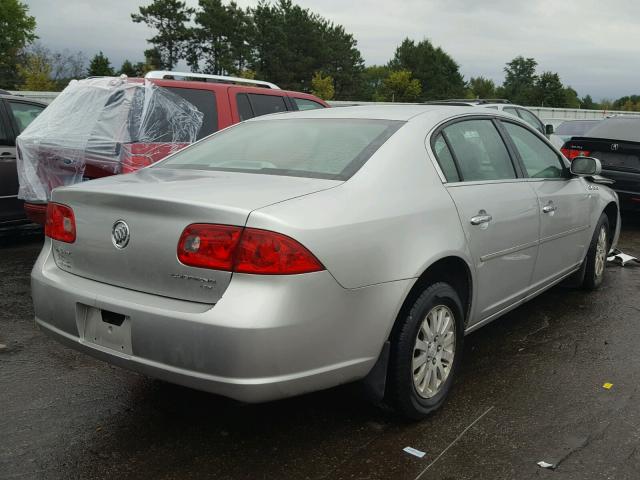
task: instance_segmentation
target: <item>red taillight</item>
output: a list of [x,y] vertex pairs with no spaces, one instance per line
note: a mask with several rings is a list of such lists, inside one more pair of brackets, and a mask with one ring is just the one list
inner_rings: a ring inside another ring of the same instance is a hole
[[76,238],[76,227],[74,214],[72,209],[65,205],[50,202],[47,206],[45,228],[45,235],[56,240],[68,243],[73,243]]
[[223,225],[203,224],[191,224],[183,231],[178,244],[178,258],[183,264],[196,267],[238,272],[242,273],[276,275],[308,273],[323,270],[323,266],[312,253],[294,239],[279,233],[264,230]]
[[196,267],[230,271],[233,267],[235,253],[243,228],[234,226],[205,224],[191,224],[183,231],[178,244],[178,258],[183,264]]
[[130,173],[150,165],[183,148],[189,143],[131,143],[122,145],[121,158],[121,173]]
[[242,273],[279,275],[280,274],[295,274],[306,273],[323,270],[322,264],[303,246],[293,239],[284,235],[270,231],[248,228],[243,233],[237,252],[234,271]]
[[565,147],[561,148],[561,151],[566,158],[571,161],[577,157],[582,156],[589,156],[592,152],[571,146],[569,147]]

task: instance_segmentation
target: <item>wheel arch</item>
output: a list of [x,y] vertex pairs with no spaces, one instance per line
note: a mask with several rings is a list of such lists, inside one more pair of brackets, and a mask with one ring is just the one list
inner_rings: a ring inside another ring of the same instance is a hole
[[473,296],[473,280],[471,268],[467,261],[460,256],[452,255],[441,258],[431,263],[417,279],[406,296],[395,320],[389,336],[389,340],[393,337],[398,325],[400,321],[408,312],[414,302],[424,289],[431,284],[439,281],[448,283],[454,288],[459,295],[463,305],[465,318],[463,323],[466,325],[470,315]]

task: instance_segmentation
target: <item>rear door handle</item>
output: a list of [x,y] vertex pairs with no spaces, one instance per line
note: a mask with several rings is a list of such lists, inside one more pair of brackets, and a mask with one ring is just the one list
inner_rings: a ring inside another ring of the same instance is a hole
[[492,220],[492,216],[489,214],[484,210],[479,210],[478,215],[474,216],[470,219],[470,223],[473,225],[479,225],[490,222]]
[[553,212],[557,210],[557,207],[553,205],[547,205],[543,207],[542,210],[545,213],[549,213]]

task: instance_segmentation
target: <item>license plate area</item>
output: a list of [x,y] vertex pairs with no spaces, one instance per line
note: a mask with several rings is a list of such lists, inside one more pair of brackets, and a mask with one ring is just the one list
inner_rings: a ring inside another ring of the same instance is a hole
[[120,353],[130,355],[132,354],[131,341],[131,318],[124,314],[79,304],[77,314],[78,329],[82,339],[87,343],[110,349]]

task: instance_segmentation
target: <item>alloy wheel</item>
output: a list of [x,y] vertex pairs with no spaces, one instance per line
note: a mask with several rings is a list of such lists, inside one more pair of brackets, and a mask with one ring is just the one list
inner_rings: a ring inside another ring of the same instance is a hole
[[413,352],[412,367],[414,387],[419,395],[424,398],[431,398],[438,393],[450,374],[453,365],[456,343],[455,320],[454,315],[450,308],[444,305],[437,305],[430,310],[423,320],[417,333]]
[[595,274],[596,278],[600,278],[604,272],[606,262],[607,248],[607,234],[605,226],[601,226],[597,241],[595,257]]

